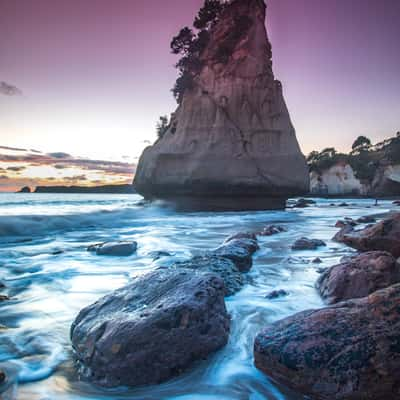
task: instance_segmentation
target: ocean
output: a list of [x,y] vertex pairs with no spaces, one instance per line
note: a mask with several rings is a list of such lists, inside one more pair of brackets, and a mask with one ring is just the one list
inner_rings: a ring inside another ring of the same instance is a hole
[[[212,212],[177,212],[161,203],[145,204],[139,195],[6,194],[0,195],[0,280],[6,287],[0,291],[12,298],[0,303],[0,369],[5,369],[10,377],[8,394],[13,392],[19,400],[135,399],[146,400],[170,399],[179,400],[262,400],[297,400],[303,397],[271,381],[254,367],[252,354],[254,337],[267,324],[306,309],[324,307],[314,287],[321,269],[335,264],[345,255],[351,254],[353,250],[330,240],[338,229],[333,227],[338,219],[386,213],[395,208],[390,201],[380,201],[376,207],[373,200],[363,199],[317,200],[317,205],[308,208],[277,211],[216,213]],[[113,290],[126,284],[135,276],[216,247],[229,235],[243,231],[259,232],[268,224],[283,225],[288,231],[271,237],[259,237],[260,250],[256,253],[246,286],[235,295],[226,299],[227,307],[232,319],[230,339],[226,347],[179,377],[162,385],[133,389],[104,390],[80,381],[75,371],[69,336],[70,325],[80,310]],[[130,257],[101,257],[85,250],[90,244],[113,240],[134,240],[138,242],[138,253]],[[325,240],[328,245],[315,251],[293,251],[290,246],[301,236]],[[265,297],[270,291],[284,289],[290,295],[272,300]],[[156,251],[167,251],[173,256],[154,261],[150,253]],[[320,257],[323,264],[312,264],[315,257]],[[345,200],[349,207],[338,207]]]

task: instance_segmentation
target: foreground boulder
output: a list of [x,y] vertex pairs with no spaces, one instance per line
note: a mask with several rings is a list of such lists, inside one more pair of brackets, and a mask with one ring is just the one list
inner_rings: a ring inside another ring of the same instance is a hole
[[108,242],[95,244],[88,247],[88,251],[94,252],[98,255],[115,256],[128,256],[132,255],[136,252],[137,248],[137,243],[133,241],[121,241],[117,242]]
[[309,175],[305,158],[301,152],[283,95],[282,83],[274,79],[272,68],[272,52],[265,27],[266,7],[263,0],[242,0],[229,2],[210,31],[210,38],[192,70],[187,71],[193,78],[191,84],[184,92],[179,106],[171,118],[170,124],[164,135],[152,146],[145,149],[139,161],[133,184],[138,192],[149,198],[165,198],[189,203],[204,208],[216,206],[218,202],[227,209],[253,209],[284,208],[287,197],[308,193],[309,187]]
[[345,261],[326,270],[319,278],[316,285],[321,295],[327,303],[332,304],[340,301],[364,297],[376,291],[400,282],[400,266],[395,259],[390,253],[377,251],[375,252],[367,252]]
[[265,330],[256,337],[254,348],[255,365],[270,377],[316,399],[331,400],[394,400],[400,398],[400,388],[398,376],[400,365],[400,283],[388,288],[378,291],[365,298],[344,302],[319,310],[305,311],[267,326]]
[[368,226],[364,229],[360,230],[355,230],[348,228],[342,228],[348,231],[343,231],[335,237],[336,240],[356,249],[362,251],[370,251],[374,250],[387,251],[397,258],[400,257],[400,213],[399,213],[371,226]]
[[106,387],[147,385],[160,383],[177,375],[197,361],[203,359],[226,344],[228,338],[230,321],[224,303],[225,290],[223,281],[214,275],[198,273],[192,270],[167,270],[161,269],[135,279],[133,283],[114,292],[82,310],[71,327],[71,338],[81,377],[99,385]]
[[319,247],[326,246],[326,244],[324,241],[317,239],[311,239],[304,237],[299,239],[292,245],[292,250],[315,250],[319,248]]

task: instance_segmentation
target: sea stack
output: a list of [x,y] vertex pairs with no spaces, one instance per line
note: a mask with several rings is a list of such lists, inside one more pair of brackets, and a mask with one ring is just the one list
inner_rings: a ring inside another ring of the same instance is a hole
[[210,30],[208,42],[199,56],[200,68],[194,73],[192,86],[185,91],[176,112],[172,115],[168,130],[154,145],[146,148],[141,156],[134,181],[135,189],[147,198],[160,198],[200,208],[250,209],[282,208],[288,197],[306,193],[309,189],[309,176],[305,158],[301,152],[283,95],[281,82],[275,80],[272,68],[272,52],[265,25],[266,6],[263,0],[234,0],[227,4],[219,19]]

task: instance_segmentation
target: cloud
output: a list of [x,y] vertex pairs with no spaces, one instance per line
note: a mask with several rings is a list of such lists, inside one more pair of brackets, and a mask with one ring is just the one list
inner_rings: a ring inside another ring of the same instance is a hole
[[70,154],[62,152],[55,152],[53,153],[47,153],[47,155],[53,158],[60,159],[68,159],[73,157]]
[[1,82],[0,83],[0,94],[6,95],[9,96],[15,96],[22,95],[22,91],[16,87],[7,83],[3,81]]
[[8,176],[4,175],[0,175],[0,180],[3,180],[8,179]]
[[60,164],[56,164],[55,166],[54,164],[54,168],[58,169],[59,170],[65,169],[69,167],[68,166]]
[[16,172],[20,172],[26,169],[26,167],[24,166],[16,166],[14,167],[8,167],[7,170],[10,171]]
[[74,175],[76,176],[68,177],[63,178],[63,180],[68,181],[86,181],[87,179],[85,175]]
[[29,151],[26,149],[24,149],[12,147],[4,146],[0,146],[0,149],[8,150],[12,151],[25,152]]

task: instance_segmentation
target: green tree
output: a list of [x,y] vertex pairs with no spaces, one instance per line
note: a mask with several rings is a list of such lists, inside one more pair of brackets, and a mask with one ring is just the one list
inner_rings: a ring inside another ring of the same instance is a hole
[[167,131],[169,127],[169,120],[167,116],[160,116],[156,126],[157,135],[159,139],[163,139],[162,138],[165,134]]
[[219,0],[205,0],[203,7],[199,10],[198,14],[195,19],[193,24],[196,29],[201,30],[205,30],[203,29],[209,30],[214,24],[223,10],[225,5]]
[[180,54],[184,56],[188,55],[192,46],[195,36],[194,32],[188,27],[184,27],[186,28],[181,29],[177,36],[174,37],[171,42],[171,49],[173,54]]
[[371,142],[370,139],[364,136],[359,136],[355,141],[352,146],[352,149],[355,150],[363,148],[367,148],[371,146]]

